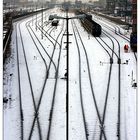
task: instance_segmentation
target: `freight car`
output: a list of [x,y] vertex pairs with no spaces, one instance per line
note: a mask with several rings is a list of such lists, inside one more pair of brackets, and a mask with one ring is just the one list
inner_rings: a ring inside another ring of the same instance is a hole
[[52,26],[58,26],[59,20],[53,20],[52,22]]
[[132,50],[132,51],[137,52],[137,46],[138,48],[137,43],[137,7],[136,9],[137,5],[137,0],[132,0],[132,22],[133,20],[132,25],[132,32],[130,36],[130,46]]
[[85,12],[80,11],[76,11],[76,13],[77,15],[82,14],[86,15],[85,16],[85,18],[80,19],[81,22],[83,27],[87,30],[87,32],[92,34],[93,36],[98,37],[101,35],[102,28],[101,27],[99,24],[92,20],[92,15],[84,13]]
[[131,49],[135,52],[137,52],[137,33],[133,33],[133,31],[130,36],[130,45]]

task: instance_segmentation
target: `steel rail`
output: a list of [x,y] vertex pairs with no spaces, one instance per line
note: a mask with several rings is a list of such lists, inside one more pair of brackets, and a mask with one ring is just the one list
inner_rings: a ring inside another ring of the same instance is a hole
[[[38,114],[40,107],[41,102],[43,95],[45,87],[47,83],[48,75],[48,73],[50,69],[51,61],[50,61],[48,69],[46,76],[45,81],[43,85],[43,86],[39,100],[37,107],[37,110],[32,123],[32,128],[34,128],[35,122],[38,115]],[[31,137],[33,132],[33,129],[30,130],[29,140],[30,140]],[[53,59],[54,51],[51,58]],[[55,80],[57,79],[56,77]],[[54,50],[55,50],[55,49],[54,48]],[[57,74],[57,73],[56,72],[56,74]]]
[[93,88],[93,85],[91,77],[90,69],[89,62],[87,54],[84,43],[83,42],[77,27],[75,23],[76,22],[73,22],[76,28],[77,33],[78,33],[79,38],[82,44],[83,49],[85,53],[87,64],[88,69],[88,73],[90,84],[92,94],[95,106],[96,110],[100,125],[101,125],[101,129],[103,130],[104,139],[106,140],[107,139],[104,131],[102,128],[103,128],[101,117],[99,112],[99,108],[98,108],[96,100],[95,95]]
[[120,125],[121,121],[121,65],[120,50],[120,44],[118,40],[113,36],[109,33],[104,30],[103,31],[105,32],[117,42],[118,46],[118,53],[119,57],[118,66],[118,119],[117,130],[117,134],[118,140],[122,139],[121,138],[120,127],[121,123]]
[[[22,32],[21,34],[20,24],[18,24],[20,35],[22,47],[25,60],[26,68],[27,68],[27,72],[29,80],[29,82],[31,90],[32,97],[34,106],[35,114],[37,109],[36,107],[34,95],[32,81],[31,83],[31,78],[29,70],[29,66],[27,62],[27,58],[25,48],[23,41]],[[40,127],[39,119],[37,116],[37,122],[38,126],[39,136],[40,140],[42,140],[41,128]],[[42,58],[46,67],[47,67],[47,65],[43,58]],[[41,55],[41,54],[39,51],[40,55]]]
[[72,26],[75,39],[76,43],[76,45],[78,52],[78,54],[79,58],[78,56],[79,60],[79,82],[80,96],[80,100],[81,100],[80,104],[81,102],[82,114],[84,125],[84,130],[85,132],[86,140],[88,140],[88,129],[86,123],[86,119],[85,114],[83,100],[82,91],[82,87],[81,72],[81,56],[79,47],[78,42],[76,36],[76,34],[74,28],[73,22],[71,21]]
[[17,29],[16,25],[17,27],[17,23],[15,26],[16,34],[16,49],[17,57],[16,55],[17,59],[17,64],[18,78],[18,86],[19,94],[19,98],[20,106],[19,104],[20,108],[20,123],[21,131],[20,129],[21,133],[21,140],[24,140],[24,129],[23,131],[24,127],[24,117],[22,103],[21,88],[21,80],[20,73],[19,58],[19,52],[18,48],[19,48],[18,44],[17,35]]

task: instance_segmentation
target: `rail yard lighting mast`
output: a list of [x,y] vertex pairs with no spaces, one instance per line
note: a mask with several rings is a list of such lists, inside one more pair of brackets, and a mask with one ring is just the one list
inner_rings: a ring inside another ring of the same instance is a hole
[[[72,35],[70,34],[69,33],[69,27],[68,29],[69,24],[69,20],[72,19],[80,19],[85,18],[85,15],[84,14],[75,16],[73,17],[68,17],[68,7],[64,8],[66,9],[66,17],[64,17],[53,15],[49,15],[52,17],[50,18],[58,19],[62,19],[66,20],[66,32],[67,30],[66,34],[63,35],[66,35],[66,39],[67,39],[65,43],[66,43],[67,53],[67,59],[66,57],[67,61],[67,86],[66,101],[66,108],[67,116],[66,114],[67,118],[67,119],[68,120],[69,112],[68,106],[69,104],[69,95],[68,90],[69,92],[68,88],[69,90],[68,84],[69,76],[68,72],[69,66],[69,62],[68,64],[69,60],[69,42],[70,44],[69,39],[69,35]],[[68,125],[68,121],[67,121],[67,127]]]

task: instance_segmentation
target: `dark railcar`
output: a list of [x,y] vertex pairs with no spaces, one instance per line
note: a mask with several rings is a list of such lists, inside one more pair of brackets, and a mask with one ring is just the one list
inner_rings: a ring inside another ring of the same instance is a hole
[[58,15],[56,14],[52,15],[50,15],[49,18],[49,20],[53,20],[55,15],[56,16]]
[[86,15],[85,18],[81,19],[80,20],[83,26],[87,31],[87,32],[92,34],[93,36],[98,37],[101,35],[101,31],[102,29],[100,25],[94,21],[92,19],[92,15],[84,13],[85,12],[80,11],[76,11],[76,13],[77,15],[82,14]]
[[137,52],[137,33],[131,33],[130,38],[130,45],[131,49],[135,52]]
[[58,20],[54,20],[53,22],[52,20],[52,26],[58,26],[59,21]]

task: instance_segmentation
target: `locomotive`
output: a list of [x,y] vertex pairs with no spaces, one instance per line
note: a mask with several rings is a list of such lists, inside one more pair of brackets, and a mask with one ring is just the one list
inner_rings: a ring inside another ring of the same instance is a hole
[[99,24],[92,20],[92,15],[84,13],[85,12],[80,11],[76,11],[76,15],[83,14],[85,15],[85,18],[80,19],[82,25],[87,31],[87,32],[92,34],[93,36],[98,37],[101,35],[102,28],[101,27]]

